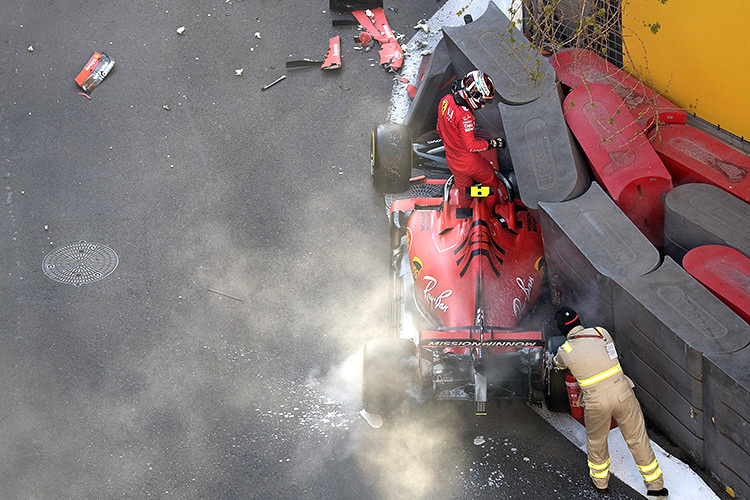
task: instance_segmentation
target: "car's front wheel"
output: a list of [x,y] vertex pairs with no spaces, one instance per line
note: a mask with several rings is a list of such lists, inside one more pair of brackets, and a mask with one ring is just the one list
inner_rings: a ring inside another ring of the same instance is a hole
[[411,340],[396,338],[372,339],[365,344],[363,362],[363,401],[365,412],[386,415],[392,413],[402,407],[409,399],[416,389],[418,377],[418,370],[416,346]]
[[398,193],[408,190],[410,180],[412,167],[412,145],[408,127],[402,124],[391,124],[378,125],[372,132],[371,181],[374,189],[380,193]]

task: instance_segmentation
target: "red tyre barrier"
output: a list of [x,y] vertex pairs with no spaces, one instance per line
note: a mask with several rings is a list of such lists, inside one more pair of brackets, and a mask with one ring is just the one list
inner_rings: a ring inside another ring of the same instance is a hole
[[695,278],[744,320],[750,323],[750,258],[730,247],[719,245],[703,245],[690,250],[683,259],[682,264],[686,271]]
[[664,209],[663,196],[672,189],[672,178],[618,94],[610,87],[600,84],[591,84],[576,88],[566,98],[563,105],[565,120],[583,149],[591,165],[596,179],[608,192],[618,206],[657,248],[663,248]]
[[623,70],[618,68],[593,52],[583,49],[572,48],[562,50],[552,55],[549,60],[555,70],[559,80],[569,88],[574,89],[585,84],[597,83],[606,85],[616,91],[644,131],[649,129],[653,125],[655,116],[663,123],[677,123],[682,124],[686,123],[687,114],[670,101]]
[[734,195],[746,202],[750,203],[750,156],[744,154],[704,132],[689,125],[663,125],[649,134],[652,145],[670,173],[675,186],[690,183],[704,183],[716,186]]

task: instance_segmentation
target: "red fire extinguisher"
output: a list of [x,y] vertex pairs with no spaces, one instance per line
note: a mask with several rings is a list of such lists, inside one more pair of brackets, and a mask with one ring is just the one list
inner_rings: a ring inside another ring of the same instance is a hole
[[[571,411],[571,415],[580,423],[585,426],[584,413],[584,408],[580,401],[581,391],[576,379],[570,372],[566,370],[565,375],[565,380]],[[610,429],[617,427],[617,423],[613,417],[610,425]]]
[[565,380],[571,411],[571,415],[584,426],[584,409],[580,402],[580,397],[581,391],[576,379],[569,371],[565,371]]

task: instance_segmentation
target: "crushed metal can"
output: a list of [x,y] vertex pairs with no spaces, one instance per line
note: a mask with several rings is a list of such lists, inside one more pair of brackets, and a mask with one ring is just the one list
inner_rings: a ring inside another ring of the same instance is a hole
[[87,93],[93,91],[105,78],[114,66],[115,60],[103,53],[95,52],[75,79],[75,82]]

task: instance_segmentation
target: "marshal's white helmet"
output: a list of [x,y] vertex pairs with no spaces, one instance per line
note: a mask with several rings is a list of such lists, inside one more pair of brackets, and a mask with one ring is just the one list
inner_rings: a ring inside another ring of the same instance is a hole
[[459,92],[469,105],[472,110],[476,110],[480,109],[485,105],[486,101],[493,98],[495,93],[495,85],[491,78],[486,74],[478,70],[473,70],[465,75],[461,81],[462,87]]

